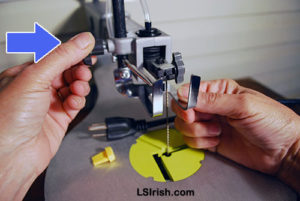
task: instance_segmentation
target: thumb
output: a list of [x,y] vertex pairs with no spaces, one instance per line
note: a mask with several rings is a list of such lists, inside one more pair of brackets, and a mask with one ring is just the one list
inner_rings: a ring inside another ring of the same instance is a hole
[[61,45],[54,50],[48,55],[38,63],[32,65],[27,68],[24,72],[24,77],[28,78],[36,84],[42,84],[46,86],[44,87],[48,87],[52,84],[53,79],[62,73],[67,69],[78,63],[84,59],[92,50],[95,44],[95,40],[91,33],[86,32],[77,35],[71,39],[67,42]]
[[[197,104],[194,110],[198,112],[212,114],[216,114],[229,117],[235,119],[240,119],[249,116],[251,105],[250,107],[251,101],[251,94],[245,92],[244,88],[239,86],[238,84],[229,80],[218,80],[216,81],[209,81],[203,82],[203,86],[198,90],[200,90],[198,95]],[[188,100],[189,89],[189,85],[184,85],[178,89],[178,98],[184,102]],[[226,88],[226,91],[222,86],[223,84]],[[233,91],[229,88],[232,87]]]

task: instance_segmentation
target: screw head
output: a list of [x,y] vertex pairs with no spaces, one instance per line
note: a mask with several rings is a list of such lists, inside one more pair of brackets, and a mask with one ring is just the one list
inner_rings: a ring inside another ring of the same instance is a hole
[[120,77],[123,79],[129,79],[131,77],[131,73],[129,69],[127,68],[122,68],[124,69],[120,69]]
[[112,56],[112,62],[115,63],[117,62],[117,57],[116,56]]

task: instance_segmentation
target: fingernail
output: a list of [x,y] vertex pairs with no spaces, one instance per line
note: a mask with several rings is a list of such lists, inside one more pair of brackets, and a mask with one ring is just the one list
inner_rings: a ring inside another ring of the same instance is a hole
[[92,56],[92,64],[94,65],[97,61],[97,57],[96,56]]
[[208,133],[211,135],[215,136],[220,134],[221,132],[221,128],[219,126],[213,125],[211,126],[209,126],[208,129]]
[[72,40],[70,41],[74,41],[77,46],[81,49],[84,49],[88,47],[92,42],[93,41],[92,38],[93,37],[91,33],[87,32],[83,32],[85,33],[81,33],[77,35],[70,39]]
[[178,92],[181,97],[184,97],[188,98],[189,91],[189,87],[183,86],[181,86],[178,90]]

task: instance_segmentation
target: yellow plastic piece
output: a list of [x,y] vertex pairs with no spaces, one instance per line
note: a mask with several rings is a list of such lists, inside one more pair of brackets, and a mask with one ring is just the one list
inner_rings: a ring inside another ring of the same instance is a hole
[[201,166],[201,161],[204,160],[204,155],[203,151],[201,151],[194,149],[190,148],[186,148],[179,151],[175,152],[169,157],[163,155],[162,158],[163,163],[172,181],[177,181],[182,180],[193,175]]
[[166,181],[157,163],[153,156],[157,154],[160,158],[165,170],[167,171],[168,175],[172,181],[178,181],[186,178],[192,175],[198,171],[201,166],[201,162],[204,158],[204,152],[200,150],[193,149],[186,146],[180,133],[174,129],[170,130],[170,149],[171,156],[167,156],[163,155],[166,151],[166,129],[161,130],[153,131],[143,135],[136,140],[137,143],[132,145],[129,155],[130,162],[133,168],[141,175],[146,178],[152,177],[154,181],[162,182],[166,182]]
[[108,146],[110,147],[106,147],[104,151],[97,154],[92,157],[92,161],[94,166],[98,166],[104,163],[109,162],[113,162],[116,158],[113,151],[112,147]]
[[163,151],[155,147],[151,146],[151,144],[149,144],[142,142],[140,142],[133,145],[132,146],[130,150],[130,154],[129,156],[130,162],[132,166],[139,174],[147,178],[151,177],[155,178],[155,182],[156,181],[164,182],[165,180],[156,162],[153,157],[153,155],[159,152],[163,152]]

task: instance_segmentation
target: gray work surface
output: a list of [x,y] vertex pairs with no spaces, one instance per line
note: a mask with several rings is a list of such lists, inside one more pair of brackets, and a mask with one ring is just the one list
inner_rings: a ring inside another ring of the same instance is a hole
[[[98,100],[95,107],[87,117],[74,128],[71,131],[65,138],[58,152],[50,164],[46,173],[45,186],[45,195],[46,201],[86,201],[103,200],[116,201],[120,200],[124,201],[145,200],[173,200],[230,201],[242,200],[257,201],[280,201],[297,200],[297,194],[285,185],[273,177],[254,171],[250,170],[220,156],[207,152],[205,154],[205,158],[199,171],[192,176],[184,180],[176,182],[159,183],[154,181],[150,178],[147,179],[139,175],[131,166],[129,160],[129,149],[138,136],[133,136],[120,140],[108,142],[103,139],[92,139],[87,131],[88,126],[92,123],[101,122],[107,117],[119,116],[132,117],[138,119],[146,118],[150,120],[149,116],[139,100],[123,97],[114,89],[113,72],[113,66],[106,66],[97,69],[94,73],[99,92]],[[194,196],[167,196],[163,197],[157,196],[137,196],[137,188],[142,192],[142,188],[163,189],[167,188],[172,192],[176,190],[194,190]],[[103,150],[107,146],[112,146],[116,156],[116,161],[110,164],[108,163],[98,168],[94,168],[91,162],[91,156]]]

